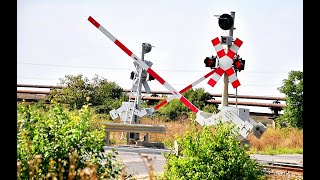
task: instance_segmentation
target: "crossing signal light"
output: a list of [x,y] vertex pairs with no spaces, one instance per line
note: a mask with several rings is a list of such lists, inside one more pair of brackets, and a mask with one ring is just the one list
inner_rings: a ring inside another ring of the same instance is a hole
[[242,70],[244,70],[245,64],[245,60],[244,60],[241,58],[235,58],[233,62],[233,65],[235,70],[239,70],[239,72]]
[[233,26],[234,22],[233,17],[229,14],[222,14],[218,19],[218,23],[220,28],[224,30],[228,30]]
[[152,75],[148,74],[148,81],[154,80],[155,79]]
[[206,67],[210,67],[212,69],[216,67],[216,57],[214,56],[210,57],[206,57],[204,61]]
[[134,76],[135,72],[133,70],[130,75],[130,79],[133,80],[134,78]]

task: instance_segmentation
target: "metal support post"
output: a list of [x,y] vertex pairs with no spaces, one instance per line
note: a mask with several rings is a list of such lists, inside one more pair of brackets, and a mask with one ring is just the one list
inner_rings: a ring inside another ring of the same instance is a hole
[[[221,105],[224,106],[228,106],[228,88],[229,80],[225,72],[224,75],[224,85],[223,89],[222,98]],[[234,25],[234,21],[233,21],[233,25],[232,26],[229,30],[229,36],[231,36],[232,41],[233,39],[233,35]],[[231,15],[233,18],[233,20],[235,19],[235,12],[231,11]],[[228,49],[227,49],[228,51],[231,46],[232,45],[230,45],[228,45]]]

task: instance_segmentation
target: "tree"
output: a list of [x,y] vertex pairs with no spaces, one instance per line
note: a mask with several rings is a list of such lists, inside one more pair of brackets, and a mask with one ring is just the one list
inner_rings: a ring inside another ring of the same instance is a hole
[[112,109],[116,109],[121,106],[121,103],[128,100],[128,96],[125,93],[123,89],[114,82],[110,82],[106,79],[100,77],[96,75],[92,80],[93,82],[91,83],[92,89],[92,96],[90,100],[91,104],[95,108],[97,113],[109,113]]
[[62,89],[56,89],[52,90],[52,91],[48,97],[50,101],[55,100],[53,101],[58,102],[66,105],[71,109],[81,109],[83,105],[84,105],[88,102],[87,98],[91,96],[92,91],[92,87],[90,86],[89,79],[85,77],[81,74],[80,74],[76,76],[72,75],[67,75],[63,78],[59,78],[60,82],[59,86],[62,86]]
[[128,98],[121,87],[114,82],[110,82],[106,79],[102,78],[97,75],[90,81],[90,80],[81,74],[76,76],[70,75],[66,75],[65,78],[60,79],[60,86],[62,86],[62,89],[57,89],[52,91],[49,96],[49,100],[53,100],[60,103],[64,104],[68,107],[72,109],[81,109],[83,105],[89,104],[89,103],[93,106],[97,113],[109,113],[110,110],[117,108],[121,106],[121,102],[127,100]]
[[285,109],[284,107],[284,112],[282,116],[281,116],[276,119],[277,123],[281,123],[281,124],[285,122],[294,127],[303,128],[303,72],[299,71],[290,71],[288,77],[288,78],[283,80],[283,84],[282,86],[278,88],[278,90],[286,95],[286,103],[287,107]]

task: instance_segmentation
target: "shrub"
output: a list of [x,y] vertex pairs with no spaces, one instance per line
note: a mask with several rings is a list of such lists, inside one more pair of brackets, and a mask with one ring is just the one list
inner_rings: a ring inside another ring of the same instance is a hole
[[236,137],[236,133],[232,129],[233,126],[225,124],[218,124],[215,129],[205,126],[200,130],[193,129],[185,134],[183,138],[176,140],[181,148],[181,155],[178,156],[173,153],[165,154],[166,162],[164,169],[164,177],[167,179],[231,179],[257,179],[263,176],[263,172],[259,164],[246,153],[245,147],[241,147],[239,142]]
[[58,174],[57,169],[51,167],[56,167],[58,161],[65,170],[64,177],[68,176],[70,163],[69,159],[71,153],[77,153],[77,160],[75,170],[80,170],[86,167],[88,162],[95,164],[97,164],[97,173],[101,174],[106,177],[117,176],[121,173],[123,165],[115,160],[116,152],[111,155],[104,153],[103,147],[105,144],[105,133],[103,129],[98,127],[92,127],[90,124],[90,119],[93,114],[93,110],[89,106],[84,106],[80,110],[70,111],[64,109],[58,104],[53,103],[46,108],[38,106],[22,104],[18,104],[17,109],[18,124],[17,131],[17,160],[21,166],[19,176],[23,179],[28,179],[30,171],[29,165],[37,156],[41,156],[41,164],[38,165],[37,176],[40,177],[54,172]]
[[[213,104],[206,104],[206,100],[211,98],[211,95],[207,92],[205,92],[203,88],[199,88],[195,90],[191,89],[185,92],[184,95],[187,99],[199,109],[210,113],[217,112],[217,106]],[[176,119],[180,116],[189,116],[191,111],[188,107],[179,100],[175,99],[171,101],[166,105],[161,107],[158,111],[158,115],[163,116],[163,115],[172,120]]]
[[95,76],[92,80],[91,87],[92,85],[92,89],[90,102],[96,111],[98,113],[103,114],[101,113],[108,114],[112,109],[116,109],[121,106],[123,101],[128,101],[128,97],[129,98],[126,94],[123,89],[114,82],[110,82],[106,79],[102,78],[98,76]]
[[[195,89],[191,89],[185,92],[184,95],[188,100],[194,104],[197,108],[202,110],[206,105],[208,105],[205,101],[209,99],[212,99],[213,96],[209,93],[204,90],[204,88],[197,88],[194,90]],[[218,106],[214,104],[210,104],[210,106],[218,108],[216,107]]]
[[161,107],[158,111],[158,114],[160,114],[160,116],[166,116],[168,119],[173,120],[182,115],[186,115],[188,111],[188,109],[185,105],[180,102],[180,100],[174,99],[168,103],[165,107]]

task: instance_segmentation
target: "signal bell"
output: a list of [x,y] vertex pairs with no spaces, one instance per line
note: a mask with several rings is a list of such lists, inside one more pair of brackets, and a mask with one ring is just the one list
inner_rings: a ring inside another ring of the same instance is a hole
[[205,65],[205,67],[211,67],[209,68],[214,69],[216,66],[216,57],[214,56],[210,57],[206,57],[204,61]]
[[234,22],[233,17],[229,14],[223,14],[217,19],[219,19],[218,22],[220,28],[224,30],[228,30],[232,27]]

